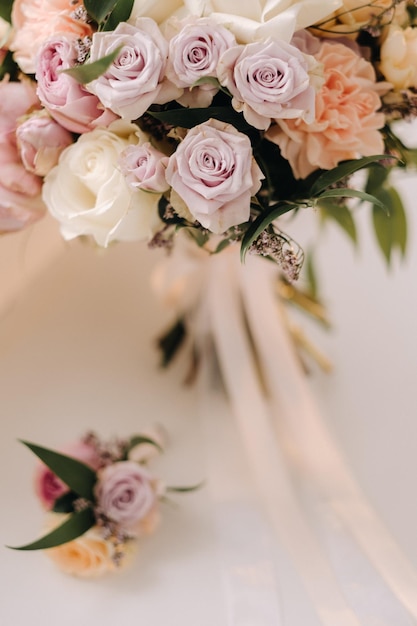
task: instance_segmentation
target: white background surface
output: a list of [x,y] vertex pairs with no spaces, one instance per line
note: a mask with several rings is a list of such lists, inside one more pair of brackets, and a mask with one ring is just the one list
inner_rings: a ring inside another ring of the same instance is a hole
[[[216,441],[205,443],[198,417],[198,400],[195,389],[185,389],[181,384],[187,365],[182,359],[168,373],[159,369],[153,341],[168,319],[151,293],[147,278],[160,254],[148,251],[144,245],[120,244],[101,254],[76,242],[62,248],[48,267],[40,272],[10,304],[0,323],[1,436],[0,440],[1,502],[0,535],[0,623],[5,626],[48,623],[101,625],[141,623],[151,626],[227,626],[227,611],[221,578],[222,556],[216,535],[210,489],[177,497],[178,507],[164,507],[162,528],[144,543],[133,566],[119,575],[92,581],[82,581],[61,575],[42,553],[21,553],[4,549],[3,544],[19,545],[35,538],[41,528],[42,516],[32,491],[31,476],[33,457],[16,439],[21,437],[48,446],[57,446],[92,428],[104,436],[132,434],[154,422],[162,422],[171,433],[171,444],[157,469],[170,484],[190,484],[206,477],[206,445],[217,445]],[[406,261],[387,272],[383,258],[372,241],[369,210],[360,210],[360,249],[355,252],[343,233],[329,226],[318,253],[322,290],[334,327],[330,334],[305,326],[336,366],[329,376],[316,371],[311,381],[325,419],[363,489],[413,563],[417,566],[417,502],[415,485],[417,473],[417,346],[416,319],[417,217],[414,212],[417,183],[414,179],[400,183],[409,209],[410,243]],[[317,626],[308,606],[300,604],[295,578],[277,550],[278,576],[288,626]],[[232,479],[245,485],[246,476],[239,449],[228,426],[218,424],[231,443],[230,454],[237,474]],[[303,246],[315,224],[313,215],[294,224],[292,233]],[[29,250],[22,245],[19,266],[25,272],[31,262]]]

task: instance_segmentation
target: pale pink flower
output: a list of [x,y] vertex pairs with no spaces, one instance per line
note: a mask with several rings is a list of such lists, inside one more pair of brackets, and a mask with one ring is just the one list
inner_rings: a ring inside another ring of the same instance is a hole
[[168,62],[166,72],[167,77],[179,88],[184,88],[184,94],[176,100],[184,106],[203,107],[210,106],[212,99],[219,89],[210,82],[191,88],[199,79],[208,77],[217,78],[217,68],[221,55],[229,48],[237,44],[235,38],[230,31],[209,18],[202,18],[190,17],[180,21],[174,20],[168,25],[166,33],[170,38]]
[[142,144],[131,145],[126,148],[122,153],[120,157],[120,167],[128,185],[134,189],[141,189],[144,191],[160,193],[166,191],[169,187],[166,180],[165,174],[168,157],[152,146],[148,141]]
[[98,478],[95,488],[95,494],[100,511],[112,521],[119,525],[124,530],[134,532],[140,530],[140,525],[154,509],[157,501],[155,489],[151,475],[143,466],[131,461],[120,461],[106,467],[99,471]]
[[34,83],[27,80],[19,82],[9,82],[3,79],[0,83],[0,233],[10,232],[20,230],[36,221],[43,216],[45,209],[40,196],[42,182],[40,178],[27,171],[22,164],[16,142],[16,128],[18,118],[30,110],[39,106],[39,102],[36,96]]
[[[56,500],[69,491],[69,487],[64,483],[42,462],[38,462],[34,476],[34,486],[35,492],[44,508],[48,511],[52,509]],[[75,441],[61,448],[60,452],[82,462],[95,470],[100,466],[100,459],[95,448],[82,441]]]
[[73,78],[60,70],[68,69],[74,66],[77,58],[77,52],[75,46],[75,40],[64,36],[55,36],[44,43],[40,49],[36,66],[37,92],[40,100],[50,114],[61,126],[74,133],[85,133],[99,126],[107,126],[117,118],[111,111],[105,110],[99,99]]
[[125,23],[119,23],[114,31],[94,33],[89,61],[93,62],[122,46],[121,50],[115,60],[103,75],[88,84],[88,89],[97,96],[104,105],[121,117],[130,121],[138,118],[153,104],[163,104],[179,97],[182,92],[165,79],[165,71],[168,52],[168,45],[155,22],[148,18],[139,18],[135,26]]
[[45,40],[57,34],[70,34],[75,38],[83,38],[91,34],[91,26],[83,21],[74,19],[73,15],[75,10],[83,5],[82,0],[14,0],[12,12],[13,36],[9,48],[14,51],[14,58],[24,72],[29,74],[35,72],[35,62],[38,52]]
[[384,143],[379,129],[383,127],[385,119],[383,114],[377,112],[381,105],[377,89],[375,73],[372,65],[348,47],[339,43],[324,42],[315,58],[323,64],[325,83],[316,97],[316,114],[314,122],[308,125],[302,119],[290,120],[280,120],[267,131],[267,138],[278,144],[284,157],[289,161],[295,176],[299,178],[304,178],[317,168],[331,169],[344,160],[383,153]]
[[167,181],[186,205],[191,214],[200,224],[214,233],[221,234],[230,227],[248,221],[250,213],[250,199],[260,188],[263,176],[252,155],[252,150],[249,138],[244,134],[237,131],[232,125],[212,119],[207,122],[192,128],[169,160],[166,175]]
[[318,71],[318,65],[314,58],[301,52],[294,46],[281,41],[270,39],[269,40],[230,48],[221,57],[217,72],[220,83],[230,91],[233,97],[232,105],[235,110],[242,112],[247,122],[256,128],[266,130],[274,119],[293,118],[302,119],[309,123],[314,119],[315,89],[313,79],[309,76]]
[[58,162],[59,156],[65,147],[73,143],[73,139],[72,134],[61,126],[48,115],[45,110],[31,115],[18,125],[16,132],[17,142],[21,158],[24,165],[27,170],[39,176],[45,176]]

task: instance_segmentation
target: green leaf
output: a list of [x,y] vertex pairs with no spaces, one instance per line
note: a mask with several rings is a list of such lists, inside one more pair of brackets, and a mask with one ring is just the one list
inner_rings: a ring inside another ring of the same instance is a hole
[[121,1],[119,0],[104,25],[102,30],[107,31],[111,31],[115,29],[120,22],[126,22],[129,18],[134,4],[134,0],[127,0]]
[[11,16],[12,8],[14,0],[2,0],[0,4],[0,17],[10,23],[11,21]]
[[309,285],[309,294],[313,299],[317,299],[318,293],[318,286],[317,273],[315,267],[313,252],[312,253],[311,249],[307,255],[306,264],[305,264],[308,283]]
[[90,500],[94,499],[93,489],[97,479],[96,474],[92,469],[83,463],[71,457],[46,448],[44,448],[29,442],[20,440],[25,445],[48,466],[54,474],[58,477],[73,491],[79,496]]
[[186,338],[186,327],[182,319],[178,319],[174,324],[164,335],[157,340],[158,346],[162,353],[162,366],[167,367],[174,357]]
[[331,219],[338,223],[342,228],[345,231],[355,244],[357,243],[357,233],[355,223],[351,211],[344,205],[335,204],[324,200],[319,202],[319,205],[323,219]]
[[277,218],[293,209],[297,208],[296,203],[284,202],[279,202],[279,203],[262,212],[251,224],[247,230],[242,240],[240,256],[243,263],[247,252],[250,246],[265,229]]
[[404,206],[401,198],[396,189],[392,187],[388,189],[391,199],[391,215],[393,219],[393,239],[394,243],[400,250],[404,258],[407,246],[407,221]]
[[216,106],[218,107],[194,108],[177,108],[159,112],[148,110],[147,112],[154,117],[164,123],[174,126],[178,126],[184,128],[192,128],[207,121],[212,118],[231,124],[240,131],[245,131],[251,128],[244,119],[242,114],[236,112],[230,107]]
[[95,523],[95,517],[92,508],[86,508],[84,510],[74,513],[59,526],[43,537],[29,544],[17,547],[11,546],[6,546],[12,549],[19,550],[42,550],[58,546],[73,540],[87,532]]
[[376,205],[383,210],[389,215],[389,208],[379,199],[375,196],[368,193],[364,191],[354,189],[346,188],[337,188],[324,191],[318,196],[318,200],[325,198],[336,198],[340,197],[345,198],[349,197],[358,198],[364,201],[370,202],[371,204]]
[[95,20],[100,25],[105,19],[114,9],[120,0],[84,0],[84,6],[89,16]]
[[389,157],[386,155],[376,155],[368,157],[346,161],[340,164],[331,170],[323,172],[314,182],[310,190],[311,196],[317,196],[321,194],[321,192],[348,176],[379,161],[385,160]]
[[205,482],[206,481],[201,481],[201,482],[195,485],[182,487],[178,487],[170,486],[166,488],[167,492],[186,493],[198,490],[199,489],[204,486]]
[[136,435],[138,436],[133,436],[130,440],[126,450],[126,455],[136,446],[142,444],[149,444],[155,446],[161,453],[163,452],[163,448],[154,440],[152,438],[140,435]]
[[384,211],[381,210],[378,206],[374,206],[373,211],[373,223],[376,237],[380,248],[388,264],[390,264],[392,248],[393,246],[393,239],[391,229],[391,221]]
[[70,491],[63,494],[63,495],[56,499],[52,511],[58,513],[70,513],[74,511],[74,501],[79,497],[74,491]]
[[119,46],[111,53],[91,63],[87,62],[82,65],[80,65],[67,69],[61,71],[70,75],[81,84],[86,84],[96,79],[106,72],[106,71],[117,57],[122,49],[122,46]]
[[225,249],[231,244],[231,240],[229,238],[225,238],[227,239],[224,239],[218,244],[213,253],[213,254],[217,254],[224,250]]

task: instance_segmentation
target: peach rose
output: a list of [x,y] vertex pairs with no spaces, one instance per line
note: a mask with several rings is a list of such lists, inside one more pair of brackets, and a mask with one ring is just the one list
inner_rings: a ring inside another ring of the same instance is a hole
[[[114,559],[115,551],[114,544],[104,539],[95,527],[93,527],[83,535],[74,540],[53,548],[46,549],[45,553],[58,567],[64,573],[86,578],[96,577],[115,570],[116,566]],[[65,515],[54,515],[49,517],[47,526],[49,530],[62,523],[65,519]],[[121,563],[124,563],[123,558]]]
[[409,27],[403,30],[399,26],[391,25],[388,30],[387,35],[381,46],[380,55],[381,59],[379,69],[387,80],[397,89],[417,88],[417,29]]
[[9,48],[14,52],[14,59],[25,73],[31,74],[35,73],[35,63],[37,52],[46,39],[56,34],[71,33],[76,37],[81,39],[92,34],[91,27],[82,20],[74,18],[74,11],[83,6],[82,0],[15,0],[13,4],[12,21],[14,32]]
[[348,47],[339,43],[324,42],[315,58],[323,64],[325,83],[316,97],[316,117],[312,124],[307,124],[302,120],[280,120],[267,131],[267,138],[279,146],[284,157],[289,161],[296,178],[304,178],[317,168],[332,169],[341,161],[381,153],[385,147],[379,130],[384,124],[384,115],[377,112],[381,105],[375,80],[375,73],[372,65]]

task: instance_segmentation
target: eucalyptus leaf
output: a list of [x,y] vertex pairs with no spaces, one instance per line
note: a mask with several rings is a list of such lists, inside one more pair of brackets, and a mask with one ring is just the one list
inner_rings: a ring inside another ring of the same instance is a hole
[[166,333],[157,340],[158,346],[162,353],[162,366],[167,367],[171,362],[186,338],[186,327],[182,319],[178,319]]
[[107,31],[111,31],[115,29],[120,22],[126,22],[129,18],[131,14],[134,3],[134,0],[119,0],[106,21],[105,22],[102,30]]
[[314,257],[313,252],[310,250],[307,255],[305,267],[306,267],[306,271],[309,288],[309,293],[313,299],[317,299],[318,291],[318,286],[317,273],[315,268]]
[[337,183],[344,178],[360,170],[380,161],[386,160],[389,157],[386,155],[376,155],[347,161],[341,163],[336,167],[331,170],[323,172],[314,182],[310,189],[311,196],[317,196],[329,187]]
[[364,201],[370,202],[371,204],[376,205],[383,210],[389,215],[389,209],[387,205],[382,202],[379,198],[366,192],[365,191],[347,188],[337,188],[324,191],[318,196],[318,200],[326,198],[358,198]]
[[12,546],[8,546],[9,548],[22,551],[37,550],[42,550],[58,546],[71,541],[82,535],[95,525],[95,520],[94,511],[90,508],[86,508],[81,511],[72,514],[59,526],[43,537],[29,544],[17,547]]
[[319,205],[323,219],[331,219],[338,223],[356,245],[357,242],[357,233],[355,223],[353,219],[352,213],[346,206],[333,203],[329,200],[323,200],[319,201]]
[[391,187],[387,190],[391,198],[391,215],[393,219],[393,236],[394,244],[399,248],[404,258],[407,248],[407,221],[406,214],[402,200],[399,194],[395,188]]
[[101,24],[109,14],[113,11],[117,4],[122,3],[123,5],[123,0],[84,0],[84,6],[89,16],[95,20],[99,24]]
[[14,0],[1,0],[0,7],[0,17],[10,23],[11,21],[11,16],[12,8]]
[[296,203],[284,202],[280,202],[264,211],[253,221],[247,230],[242,240],[240,256],[243,263],[247,252],[250,246],[265,229],[276,219],[282,215],[297,207]]
[[104,74],[117,57],[122,49],[122,46],[119,46],[111,53],[93,62],[89,62],[67,69],[61,71],[70,75],[81,84],[86,84],[95,80]]
[[225,249],[231,244],[231,240],[229,238],[225,238],[227,239],[224,239],[218,244],[213,253],[213,254],[217,254],[224,250]]
[[26,441],[20,440],[25,445],[58,477],[73,491],[79,496],[92,501],[94,497],[93,490],[97,479],[96,474],[92,469],[83,463],[71,457]]
[[74,511],[74,500],[78,499],[78,495],[74,491],[70,491],[65,493],[54,501],[53,512],[60,513],[70,513]]
[[402,255],[405,255],[407,244],[407,222],[404,207],[401,198],[396,190],[392,187],[382,187],[378,190],[378,194],[381,199],[390,209],[390,216],[384,216],[375,206],[373,213],[373,223],[376,237],[380,248],[388,263],[390,263],[392,251],[398,248]]

